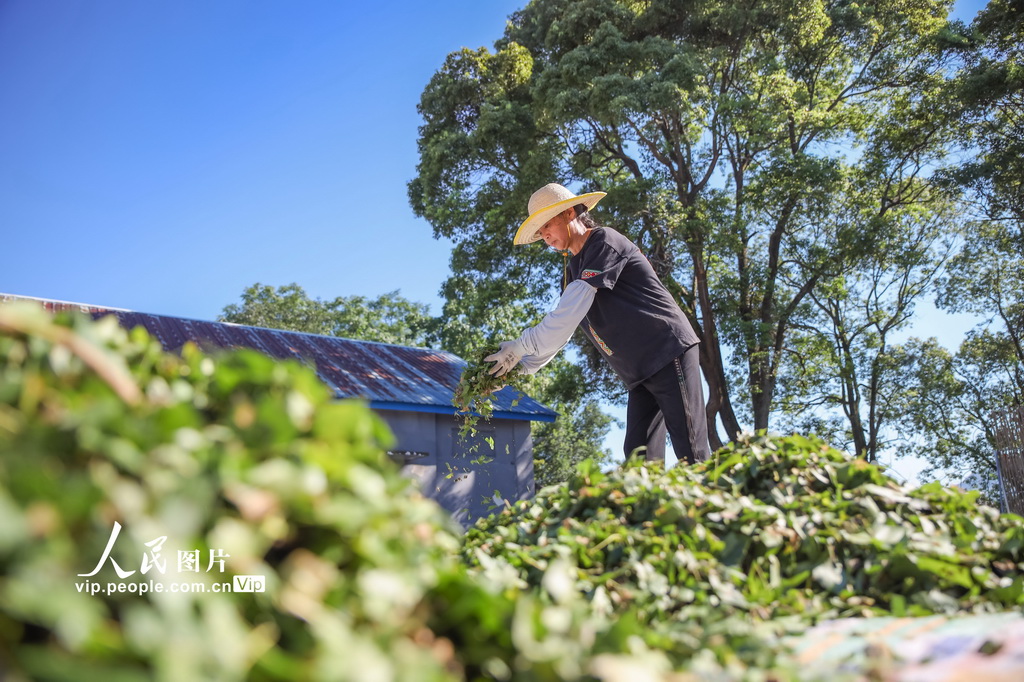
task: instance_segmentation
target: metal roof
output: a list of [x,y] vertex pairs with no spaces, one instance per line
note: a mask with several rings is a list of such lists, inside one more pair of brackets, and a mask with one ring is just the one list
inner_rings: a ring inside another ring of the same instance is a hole
[[[169,351],[176,352],[189,340],[204,348],[249,348],[279,359],[294,359],[313,363],[320,378],[341,398],[362,398],[374,408],[445,414],[455,414],[452,398],[466,361],[449,352],[312,334],[149,314],[92,305],[0,294],[0,302],[15,300],[35,301],[51,312],[78,311],[98,318],[108,315],[116,316],[121,326],[127,329],[142,326]],[[493,395],[495,418],[553,422],[557,414],[533,399],[506,387]]]

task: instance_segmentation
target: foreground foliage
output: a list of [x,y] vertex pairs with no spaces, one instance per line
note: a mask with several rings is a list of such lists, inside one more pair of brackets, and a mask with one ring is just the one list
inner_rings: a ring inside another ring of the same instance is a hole
[[[635,619],[612,623],[570,595],[554,604],[542,594],[521,594],[509,583],[486,581],[469,573],[458,557],[459,530],[439,506],[417,494],[383,453],[391,437],[381,422],[361,404],[335,402],[310,369],[243,350],[212,358],[187,345],[180,356],[169,355],[141,329],[126,334],[111,317],[98,323],[79,317],[52,318],[36,306],[0,305],[0,635],[0,676],[7,680],[351,680],[574,679],[647,651],[637,638]],[[264,592],[215,591],[213,586],[249,575],[264,580]],[[199,571],[185,572],[178,563],[179,551],[200,553]],[[121,529],[108,556],[104,553],[116,523]],[[665,658],[648,651],[662,670],[669,670]],[[223,557],[222,568],[206,559]]]
[[[180,357],[168,355],[140,329],[127,335],[112,317],[97,324],[76,317],[55,326],[41,310],[2,305],[0,323],[9,333],[0,337],[0,499],[4,520],[0,543],[0,659],[12,667],[0,673],[8,679],[260,679],[294,680],[333,676],[355,664],[360,678],[438,679],[453,661],[422,640],[426,615],[416,610],[441,573],[460,574],[448,557],[459,543],[439,507],[407,492],[407,483],[381,457],[391,435],[361,404],[335,403],[312,371],[251,352],[231,353],[215,360],[187,346]],[[77,585],[150,583],[204,585],[206,593],[88,594]],[[265,593],[213,593],[213,585],[238,575],[258,575],[266,581]],[[132,575],[121,580],[108,561],[96,575],[84,577],[98,564],[115,522],[123,527],[110,558]],[[200,550],[200,572],[178,572],[177,551]],[[223,570],[206,570],[210,553],[228,555]],[[166,564],[146,572],[146,554]],[[165,536],[160,557],[146,544]],[[399,656],[393,653],[396,642],[407,643]]]
[[[80,317],[52,319],[36,307],[0,306],[0,629],[0,677],[11,680],[215,680],[718,679],[799,679],[777,638],[815,619],[841,615],[952,613],[1013,609],[1022,604],[1020,519],[975,508],[973,497],[934,488],[906,492],[875,470],[806,439],[749,438],[700,469],[652,470],[634,466],[606,474],[584,464],[568,485],[547,488],[534,500],[478,525],[463,540],[441,508],[417,494],[382,453],[390,434],[362,405],[334,402],[311,370],[246,351],[209,358],[190,346],[171,356],[139,329],[128,335],[111,319],[95,323]],[[248,576],[263,579],[263,592],[214,591],[212,585]],[[179,551],[200,553],[200,569],[190,572],[179,563]],[[173,585],[202,586],[206,591],[170,591]],[[828,680],[850,678],[834,670]]]

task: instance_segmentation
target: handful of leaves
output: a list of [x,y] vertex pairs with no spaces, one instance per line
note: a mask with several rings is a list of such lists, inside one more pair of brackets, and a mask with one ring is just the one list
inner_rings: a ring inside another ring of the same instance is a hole
[[493,394],[508,385],[522,391],[528,377],[516,366],[500,377],[491,374],[494,364],[484,359],[496,351],[491,348],[478,353],[463,371],[453,397],[453,405],[458,409],[462,424],[459,432],[462,437],[475,431],[475,426],[481,417],[488,421],[494,412]]

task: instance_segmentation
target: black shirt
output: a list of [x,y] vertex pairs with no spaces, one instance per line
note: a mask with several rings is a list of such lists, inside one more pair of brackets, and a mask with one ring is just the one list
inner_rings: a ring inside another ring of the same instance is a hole
[[598,290],[593,302],[580,326],[630,390],[661,369],[688,348],[698,343],[699,339],[678,305],[657,276],[650,263],[630,240],[611,228],[599,227],[592,230],[581,250],[569,260],[569,282],[581,278]]

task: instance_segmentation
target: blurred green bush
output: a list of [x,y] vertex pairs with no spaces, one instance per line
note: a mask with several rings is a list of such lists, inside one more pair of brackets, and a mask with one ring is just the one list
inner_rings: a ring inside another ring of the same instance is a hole
[[[7,679],[291,679],[445,679],[455,664],[430,641],[422,599],[443,574],[462,575],[454,557],[460,542],[446,515],[432,503],[415,494],[382,453],[391,438],[385,426],[362,404],[334,402],[311,370],[243,350],[212,358],[187,345],[179,356],[164,353],[140,328],[126,334],[112,317],[96,323],[82,316],[53,318],[37,307],[0,307],[0,615],[0,646]],[[151,583],[205,585],[206,592],[89,594],[82,585]],[[267,590],[261,593],[213,593],[214,583],[231,582],[234,575],[262,577]],[[86,577],[102,557],[116,522],[122,527],[110,557],[133,576],[121,580],[109,560],[94,576]],[[199,552],[199,572],[179,572],[177,551]],[[210,553],[224,558],[223,570],[209,562]],[[145,545],[163,536],[158,555]],[[146,554],[158,563],[143,573]]]

